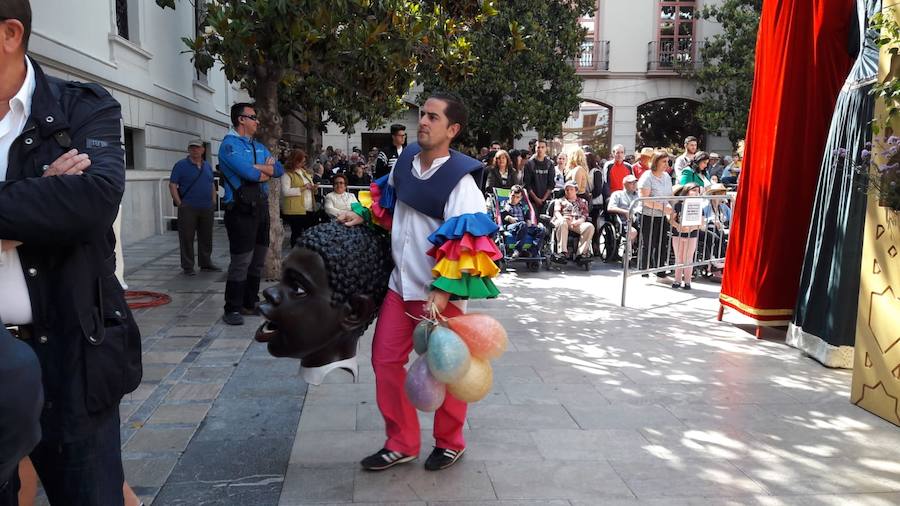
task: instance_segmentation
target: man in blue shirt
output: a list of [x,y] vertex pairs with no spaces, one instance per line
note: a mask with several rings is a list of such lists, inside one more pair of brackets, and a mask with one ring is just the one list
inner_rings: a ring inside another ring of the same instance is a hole
[[213,218],[215,197],[215,190],[211,166],[203,158],[206,149],[200,139],[190,141],[188,145],[188,156],[175,164],[170,175],[169,189],[177,210],[179,239],[181,259],[181,266],[185,275],[192,276],[196,274],[194,267],[194,237],[197,236],[199,261],[200,270],[218,272],[222,270],[211,262]]
[[223,199],[225,210],[224,220],[229,241],[230,262],[226,283],[223,321],[230,325],[243,325],[243,316],[256,314],[261,273],[269,245],[268,179],[281,177],[284,172],[282,165],[273,158],[265,145],[253,139],[259,124],[254,106],[248,103],[236,103],[231,108],[230,114],[233,127],[224,138],[219,148],[219,166],[224,178],[225,195]]

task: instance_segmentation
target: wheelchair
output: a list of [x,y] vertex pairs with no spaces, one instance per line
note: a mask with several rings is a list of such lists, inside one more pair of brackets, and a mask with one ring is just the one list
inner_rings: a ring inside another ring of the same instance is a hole
[[[557,250],[555,235],[555,226],[552,221],[552,215],[555,204],[560,199],[556,198],[549,201],[540,217],[540,222],[547,228],[546,241],[549,261],[547,265],[549,270],[552,267],[560,268],[571,262],[589,272],[593,261],[593,257],[579,258],[576,255],[579,242],[579,235],[570,232],[568,239],[568,256],[563,257]],[[595,235],[597,232],[595,225]]]
[[[540,270],[542,266],[549,270],[549,260],[546,254],[547,234],[545,229],[544,239],[539,241],[531,234],[527,234],[523,247],[523,254],[517,258],[511,258],[516,240],[512,233],[506,230],[506,224],[502,221],[501,212],[510,197],[510,189],[494,188],[488,198],[488,208],[500,230],[496,235],[495,242],[499,251],[503,254],[503,258],[498,261],[498,266],[502,272],[506,272],[509,266],[516,263],[525,263],[529,271],[536,272]],[[528,223],[540,225],[533,208],[527,198],[523,196],[523,201],[528,209]]]

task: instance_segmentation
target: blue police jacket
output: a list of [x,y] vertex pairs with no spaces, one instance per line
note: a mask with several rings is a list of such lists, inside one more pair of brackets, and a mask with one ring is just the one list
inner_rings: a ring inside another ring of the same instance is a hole
[[[224,184],[225,192],[223,203],[229,203],[233,201],[232,188],[237,189],[246,181],[253,182],[260,181],[262,173],[253,166],[257,164],[264,164],[271,154],[264,144],[255,140],[240,136],[232,128],[226,135],[219,148],[219,168],[230,184]],[[281,177],[284,173],[282,164],[276,160],[273,178]],[[261,183],[261,190],[265,196],[269,193],[267,183]]]

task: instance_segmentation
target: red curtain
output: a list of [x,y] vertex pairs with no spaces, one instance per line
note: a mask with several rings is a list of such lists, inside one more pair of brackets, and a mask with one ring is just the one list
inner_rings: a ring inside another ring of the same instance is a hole
[[757,39],[755,74],[743,165],[735,208],[720,299],[722,303],[760,321],[789,322],[795,304],[814,197],[825,143],[837,96],[852,64],[847,47],[855,0],[765,0]]

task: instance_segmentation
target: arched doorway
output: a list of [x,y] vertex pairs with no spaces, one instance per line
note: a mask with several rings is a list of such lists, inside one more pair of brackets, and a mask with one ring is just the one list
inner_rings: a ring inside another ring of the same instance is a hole
[[648,102],[637,107],[637,131],[635,145],[638,149],[645,147],[682,148],[684,137],[695,136],[700,140],[701,149],[705,142],[705,132],[695,114],[700,103],[693,100],[678,98],[666,98]]
[[599,102],[584,100],[580,105],[578,110],[572,114],[563,125],[561,137],[554,141],[553,151],[558,152],[562,150],[568,151],[578,147],[584,148],[588,147],[594,152],[604,157],[609,153],[611,141],[612,107]]

